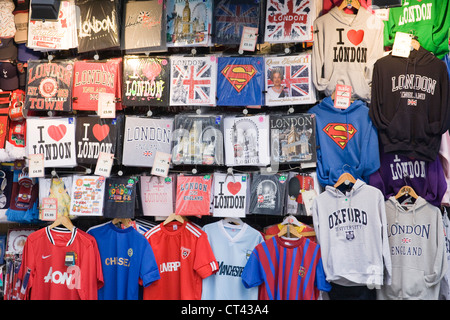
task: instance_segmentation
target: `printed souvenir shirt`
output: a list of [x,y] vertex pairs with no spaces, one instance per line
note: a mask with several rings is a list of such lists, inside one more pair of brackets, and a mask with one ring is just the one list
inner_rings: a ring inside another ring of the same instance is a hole
[[389,8],[389,16],[388,20],[384,22],[385,26],[384,31],[384,45],[388,47],[393,46],[396,32],[412,33],[418,37],[418,41],[423,48],[435,54],[437,58],[441,59],[449,52],[448,37],[449,39],[450,17],[449,13],[450,7],[450,2],[447,0],[411,0],[409,1],[403,1],[402,7],[395,7]]
[[[96,243],[93,237],[75,227],[71,230],[45,227],[34,232],[28,236],[24,247],[21,268],[19,272],[19,277],[22,281],[24,286],[28,283],[27,290],[31,290],[29,300],[98,300],[97,290],[103,285],[103,274],[100,265],[100,257]],[[66,265],[67,260],[71,265]]]
[[251,255],[246,265],[242,274],[242,280],[245,287],[249,288],[261,285],[261,291],[260,300],[317,300],[319,294],[318,290],[329,292],[332,286],[325,280],[325,274],[323,269],[320,250],[320,246],[304,237],[293,240],[287,240],[276,236],[256,246]]
[[146,287],[153,282],[160,279],[158,268],[152,249],[145,237],[132,227],[122,229],[115,226],[111,221],[104,224],[90,228],[87,232],[96,239],[100,254],[104,278],[104,286],[98,290],[98,300],[137,300],[139,297],[139,283]]
[[355,100],[348,108],[343,110],[335,108],[331,97],[327,97],[320,103],[307,111],[316,115],[317,167],[317,176],[318,180],[322,186],[330,185],[334,185],[343,172],[350,172],[355,178],[359,178],[367,182],[367,180],[372,173],[379,169],[380,161],[378,143],[378,133],[369,116],[369,110],[366,104],[360,100]]
[[256,246],[263,241],[261,233],[245,223],[237,226],[221,220],[204,226],[203,230],[205,231],[219,266],[219,271],[203,280],[202,295],[202,300],[258,300],[258,287],[245,288],[242,282],[241,275],[251,253]]
[[200,300],[202,292],[202,279],[207,277],[218,271],[218,265],[208,240],[206,233],[191,223],[186,221],[182,224],[177,221],[172,221],[165,225],[161,223],[144,234],[153,249],[157,263],[158,261],[161,279],[144,288],[143,297],[144,300]]

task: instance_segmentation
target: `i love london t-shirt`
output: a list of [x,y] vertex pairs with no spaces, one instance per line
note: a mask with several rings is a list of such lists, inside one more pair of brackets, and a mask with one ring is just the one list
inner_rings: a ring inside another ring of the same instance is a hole
[[240,174],[228,175],[224,173],[218,173],[218,172],[213,175],[214,186],[213,188],[212,209],[213,216],[218,217],[245,217],[246,211],[246,205],[249,198],[249,192],[248,183],[249,179],[247,174]]

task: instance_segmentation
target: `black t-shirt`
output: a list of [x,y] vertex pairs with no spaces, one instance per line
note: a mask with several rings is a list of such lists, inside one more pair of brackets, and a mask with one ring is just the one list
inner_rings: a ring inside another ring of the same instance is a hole
[[252,175],[251,184],[251,193],[249,210],[249,214],[283,215],[283,210],[287,183],[287,174],[264,175],[256,173]]
[[103,210],[105,218],[133,218],[135,217],[136,187],[138,179],[135,177],[127,176],[129,177],[111,177],[106,179],[105,193],[104,206]]

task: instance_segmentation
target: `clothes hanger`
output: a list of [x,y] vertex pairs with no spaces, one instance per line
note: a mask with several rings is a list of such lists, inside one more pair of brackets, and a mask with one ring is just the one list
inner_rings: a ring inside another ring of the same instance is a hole
[[67,215],[61,215],[56,218],[56,220],[47,228],[52,229],[60,225],[62,225],[68,229],[68,230],[73,231],[74,227],[75,228],[70,219]]
[[419,198],[417,194],[411,186],[405,185],[407,186],[403,186],[398,192],[395,197],[395,199],[398,199],[403,196],[410,196],[415,199]]
[[120,223],[126,227],[127,229],[130,225],[131,227],[131,219],[129,218],[114,218],[112,221],[113,224],[115,225],[119,223]]
[[165,225],[174,220],[179,222],[183,224],[186,220],[184,217],[175,213],[171,213],[173,214],[169,215],[163,223],[163,225]]
[[341,4],[338,8],[340,10],[344,10],[342,9],[347,8],[349,9],[353,8],[357,10],[361,7],[360,2],[357,0],[343,0]]
[[244,225],[244,221],[243,223],[242,219],[235,217],[226,217],[222,220],[225,227],[227,223],[230,226],[238,227],[242,227]]
[[356,179],[349,173],[348,172],[344,172],[339,178],[337,182],[335,183],[334,187],[337,188],[344,183],[348,187],[351,183],[354,184],[356,183]]

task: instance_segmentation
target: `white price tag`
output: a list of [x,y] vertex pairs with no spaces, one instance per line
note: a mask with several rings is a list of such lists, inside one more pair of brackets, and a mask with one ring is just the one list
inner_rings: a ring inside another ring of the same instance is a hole
[[166,177],[168,176],[170,163],[171,159],[171,155],[163,152],[157,151],[155,155],[154,162],[151,173],[153,175],[159,176]]
[[44,177],[45,173],[44,160],[44,155],[42,154],[29,154],[28,173],[30,178],[39,177]]
[[115,95],[112,93],[106,93],[102,92],[98,94],[98,107],[97,114],[102,118],[115,118],[116,116],[116,110]]
[[395,37],[395,38],[392,50],[392,55],[394,56],[405,57],[405,58],[409,57],[411,51],[412,41],[412,35],[407,33],[400,32],[396,32]]
[[239,49],[239,51],[255,51],[256,45],[257,40],[258,28],[248,27],[243,27],[243,29],[241,37],[241,41]]
[[39,219],[45,221],[52,221],[56,220],[57,216],[58,203],[56,198],[43,198],[42,200],[42,204],[40,212],[40,216]]
[[102,152],[100,152],[99,155],[96,166],[95,173],[93,174],[107,177],[111,176],[110,175],[111,169],[113,164],[114,154]]
[[345,109],[349,107],[350,106],[351,98],[352,87],[348,85],[343,85],[337,84],[336,86],[334,102],[334,107],[340,109]]
[[374,10],[374,12],[375,16],[384,21],[388,21],[389,19],[389,8],[381,8]]

